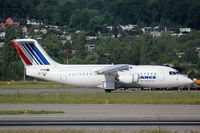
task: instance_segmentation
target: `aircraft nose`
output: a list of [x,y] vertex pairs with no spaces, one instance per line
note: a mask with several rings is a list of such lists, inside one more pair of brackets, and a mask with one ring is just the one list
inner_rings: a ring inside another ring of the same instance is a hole
[[182,76],[182,78],[180,80],[183,86],[184,85],[191,85],[193,82],[191,79],[185,76]]
[[192,84],[193,82],[194,81],[189,78],[187,78],[186,81],[187,84]]

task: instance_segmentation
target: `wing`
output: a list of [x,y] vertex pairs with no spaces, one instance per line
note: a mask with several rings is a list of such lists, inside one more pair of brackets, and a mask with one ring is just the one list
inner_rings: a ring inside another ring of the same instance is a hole
[[127,70],[129,69],[129,65],[127,64],[121,64],[119,65],[114,65],[106,67],[102,69],[96,71],[97,74],[102,74],[113,73],[118,71]]

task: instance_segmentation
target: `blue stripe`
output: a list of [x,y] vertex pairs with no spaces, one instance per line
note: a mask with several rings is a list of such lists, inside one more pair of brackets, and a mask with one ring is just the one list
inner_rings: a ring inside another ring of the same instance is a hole
[[36,44],[30,43],[31,48],[32,48],[42,61],[45,65],[50,65],[50,64],[39,50],[35,45]]
[[38,66],[38,63],[34,58],[27,48],[25,44],[21,43],[21,44],[25,49],[32,58],[37,64]]
[[33,51],[28,43],[27,47],[31,52],[33,55],[37,60],[40,64],[40,65],[44,65],[42,63],[37,56]]

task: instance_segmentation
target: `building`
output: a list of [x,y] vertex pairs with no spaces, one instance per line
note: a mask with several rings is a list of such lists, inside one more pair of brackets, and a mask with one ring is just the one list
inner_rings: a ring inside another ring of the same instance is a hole
[[18,19],[11,19],[10,17],[8,18],[5,20],[4,21],[1,17],[0,20],[0,29],[1,31],[6,29],[7,25],[13,25],[17,27],[21,24],[18,22]]
[[43,22],[39,21],[40,20],[31,19],[29,20],[27,20],[27,25],[38,26],[43,25]]
[[185,34],[183,33],[188,33],[192,31],[191,28],[181,28],[179,29],[181,34],[182,33]]
[[6,25],[14,25],[18,27],[20,24],[17,19],[15,19],[7,18],[6,21]]
[[0,42],[0,47],[3,47],[4,46],[4,42]]
[[92,50],[96,47],[95,46],[94,44],[89,44],[91,45],[85,45],[85,47],[86,47],[88,51],[94,51]]
[[141,29],[143,32],[143,33],[150,32],[152,31],[152,27],[145,27]]
[[162,32],[170,32],[172,31],[167,31],[167,28],[165,27],[161,27],[158,26],[154,27],[145,27],[141,29],[143,32],[144,33],[149,33],[154,37],[159,37],[160,36]]
[[122,31],[130,31],[134,29],[137,25],[133,25],[129,24],[127,25],[123,25],[119,26],[122,28]]
[[66,40],[67,38],[67,36],[65,35],[61,35],[60,38],[60,40]]
[[42,27],[44,28],[41,28],[40,30],[43,34],[47,34],[47,32],[48,32],[46,28]]
[[22,29],[22,33],[26,34],[28,31],[27,27],[25,26],[23,26]]
[[0,39],[4,39],[5,35],[5,32],[0,32]]
[[97,39],[97,36],[85,36],[86,40],[93,40]]

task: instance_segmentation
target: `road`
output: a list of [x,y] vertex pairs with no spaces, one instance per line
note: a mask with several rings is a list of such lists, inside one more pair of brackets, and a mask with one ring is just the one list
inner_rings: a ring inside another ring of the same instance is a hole
[[18,88],[16,89],[0,89],[0,94],[48,94],[52,93],[57,94],[61,94],[66,93],[71,94],[78,93],[82,94],[89,93],[103,93],[104,91],[104,89],[96,88],[78,88],[62,89],[63,88],[59,89],[61,88],[55,89],[22,89]]
[[[62,93],[70,94],[74,94],[78,93],[78,94],[95,93],[105,93],[104,89],[98,88],[74,88],[64,89],[60,88],[50,89],[22,89],[18,88],[16,89],[0,89],[0,94],[52,94],[50,93],[57,94],[64,94]],[[117,89],[117,90],[112,91],[112,93],[131,93],[136,92],[134,93],[147,92],[152,92],[152,91],[139,91],[141,90],[134,91],[131,89],[125,90],[125,91]],[[174,93],[178,92],[176,91],[154,91],[153,92],[164,93],[168,92]],[[200,91],[189,91],[191,92],[200,93]]]
[[[0,115],[0,129],[13,129],[17,128],[21,129],[26,128],[34,129],[39,126],[42,129],[52,129],[54,126],[54,129],[63,129],[70,128],[92,130],[98,129],[115,130],[119,130],[148,129],[160,129],[182,131],[187,130],[200,131],[200,105],[152,105],[146,104],[142,105],[122,104],[0,104],[0,110],[24,110],[27,108],[30,110],[62,110],[66,113],[62,114],[40,115],[31,115],[27,114],[19,115]],[[8,126],[10,123],[5,124],[5,122],[17,122],[19,125],[12,125]],[[29,125],[28,123],[32,123],[33,125]]]

